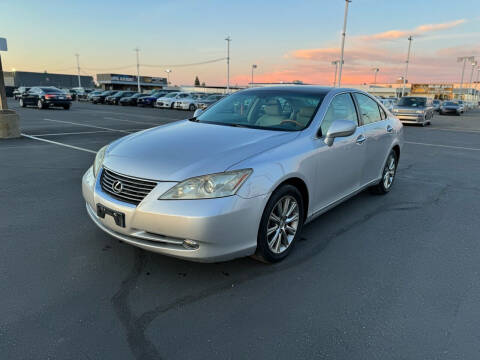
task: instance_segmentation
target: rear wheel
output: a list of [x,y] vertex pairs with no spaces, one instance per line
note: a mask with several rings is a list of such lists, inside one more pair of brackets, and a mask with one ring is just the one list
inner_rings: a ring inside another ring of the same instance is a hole
[[396,153],[393,149],[387,158],[386,162],[383,169],[382,177],[378,184],[370,188],[371,192],[377,194],[385,194],[389,192],[392,188],[396,173],[398,158]]
[[70,104],[66,105],[63,105],[63,107],[65,110],[69,110],[71,106]]
[[257,237],[257,248],[254,257],[258,260],[269,263],[273,263],[283,260],[291,251],[302,230],[304,220],[303,199],[299,190],[295,187],[291,185],[284,185],[278,189],[273,193],[266,206],[263,213]]
[[190,104],[189,109],[191,111],[195,111],[196,110],[196,106],[194,104]]
[[45,107],[44,103],[39,99],[37,102],[37,105],[38,109],[44,109]]

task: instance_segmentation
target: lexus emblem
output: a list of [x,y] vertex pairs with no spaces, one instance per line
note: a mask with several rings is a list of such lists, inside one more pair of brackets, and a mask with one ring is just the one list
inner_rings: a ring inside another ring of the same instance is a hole
[[113,182],[112,186],[112,190],[116,193],[118,194],[122,192],[123,188],[123,183],[118,180],[117,180]]

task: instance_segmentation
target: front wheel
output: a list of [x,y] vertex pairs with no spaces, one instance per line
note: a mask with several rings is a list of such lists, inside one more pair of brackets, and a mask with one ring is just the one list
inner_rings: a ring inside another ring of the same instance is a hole
[[37,105],[38,109],[44,109],[45,107],[42,101],[40,99],[37,101]]
[[378,184],[370,188],[372,193],[379,194],[384,194],[388,193],[391,189],[395,178],[398,161],[398,157],[395,151],[393,149],[387,158],[387,160],[383,169],[382,177]]
[[260,224],[257,239],[257,249],[254,258],[264,262],[271,263],[277,262],[283,260],[291,251],[302,230],[304,219],[303,199],[301,193],[296,187],[287,184],[282,186],[273,193],[264,210]]
[[195,111],[196,110],[196,106],[194,104],[190,104],[189,109],[191,111]]

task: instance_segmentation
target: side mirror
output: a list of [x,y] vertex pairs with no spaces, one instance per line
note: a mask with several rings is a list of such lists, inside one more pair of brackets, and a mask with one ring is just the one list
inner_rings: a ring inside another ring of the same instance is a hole
[[204,111],[201,109],[196,109],[194,113],[194,116],[195,118],[201,115]]
[[332,146],[334,139],[338,137],[346,137],[352,135],[355,131],[358,125],[354,122],[349,120],[335,120],[331,125],[327,132],[324,142],[329,146]]

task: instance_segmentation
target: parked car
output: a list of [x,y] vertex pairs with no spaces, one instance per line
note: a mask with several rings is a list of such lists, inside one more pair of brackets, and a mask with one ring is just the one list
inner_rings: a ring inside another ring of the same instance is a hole
[[217,94],[213,94],[208,96],[205,98],[201,99],[196,103],[196,107],[203,110],[215,103],[226,96],[227,95]]
[[110,95],[105,98],[105,104],[114,105],[118,105],[121,98],[130,96],[136,93],[135,91],[119,91],[114,94]]
[[155,92],[149,95],[144,95],[139,98],[138,97],[137,106],[144,106],[153,107],[158,98],[159,98],[164,96],[168,94],[165,92]]
[[456,100],[456,101],[460,107],[462,113],[466,112],[468,110],[466,106],[465,101],[461,100]]
[[136,93],[132,95],[127,97],[122,97],[119,101],[119,105],[125,106],[129,105],[132,106],[136,106],[138,98],[142,97],[144,95],[141,93]]
[[51,107],[62,107],[67,110],[70,109],[72,100],[71,96],[66,94],[61,90],[57,88],[51,87],[32,87],[27,93],[23,93],[19,101],[19,105],[22,107],[31,106],[35,106],[40,109],[43,109]]
[[407,96],[401,98],[397,104],[393,109],[393,113],[399,118],[402,123],[409,123],[420,124],[424,126],[428,124],[431,124],[431,120],[434,115],[434,110],[431,99],[426,97],[412,96]]
[[99,150],[93,164],[82,177],[82,190],[89,216],[99,228],[126,243],[154,252],[195,261],[210,262],[251,255],[267,262],[280,261],[288,255],[301,235],[303,225],[339,203],[367,188],[378,194],[386,194],[392,189],[403,145],[403,125],[369,94],[359,90],[310,86],[284,86],[280,87],[252,88],[234,93],[204,111],[198,110],[193,118],[153,128],[118,139]]
[[166,94],[165,96],[158,98],[155,104],[155,107],[164,108],[169,108],[173,109],[175,101],[179,100],[180,99],[188,97],[191,93],[181,92],[174,92],[172,93]]
[[97,96],[95,95],[100,95],[100,94],[105,91],[103,90],[94,90],[88,94],[87,97],[87,101],[92,101],[92,97]]
[[464,112],[463,111],[461,107],[458,103],[451,101],[446,101],[442,103],[442,104],[439,111],[440,115],[451,114],[460,115]]
[[25,92],[29,91],[31,87],[26,87],[22,86],[20,87],[19,87],[15,90],[13,92],[14,99],[16,100],[20,99]]
[[93,90],[81,87],[75,87],[70,90],[75,92],[78,100],[87,100],[87,97],[90,92]]
[[382,99],[378,99],[384,106],[388,111],[392,112],[395,105],[395,104],[394,100],[385,98],[380,98]]
[[99,93],[101,94],[94,95],[91,97],[91,101],[93,104],[104,103],[106,97],[114,94],[118,92],[119,91],[113,90],[109,90]]
[[175,101],[174,106],[175,109],[186,110],[195,111],[197,108],[197,102],[202,100],[206,98],[206,94],[191,94],[191,95]]

